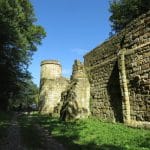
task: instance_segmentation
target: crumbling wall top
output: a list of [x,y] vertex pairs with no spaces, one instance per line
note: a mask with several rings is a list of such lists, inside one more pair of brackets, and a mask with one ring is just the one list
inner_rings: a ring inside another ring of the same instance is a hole
[[62,67],[59,61],[55,60],[45,60],[41,62],[41,79],[44,79],[42,78],[47,79],[56,79],[61,77],[62,75]]
[[41,66],[47,64],[51,64],[60,65],[61,66],[60,62],[57,60],[45,60],[41,62]]
[[78,60],[75,60],[74,62],[72,75],[71,78],[72,79],[86,78],[86,74],[84,66],[84,64]]

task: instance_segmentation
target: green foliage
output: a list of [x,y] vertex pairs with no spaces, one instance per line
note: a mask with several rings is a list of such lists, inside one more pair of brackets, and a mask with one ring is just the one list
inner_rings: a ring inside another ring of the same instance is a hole
[[27,108],[31,105],[34,104],[38,105],[38,100],[39,90],[36,84],[34,84],[32,80],[26,80],[26,83],[25,81],[22,88],[23,89],[19,91],[17,95],[15,95],[14,100],[13,102],[12,100],[11,107],[16,107],[20,105],[21,103],[23,108]]
[[141,149],[145,150],[149,150],[150,144],[149,142],[150,132],[149,130],[139,129],[130,128],[122,124],[116,124],[103,122],[95,118],[92,118],[80,120],[69,122],[62,122],[56,118],[50,118],[49,116],[33,115],[32,116],[32,120],[30,120],[30,123],[33,124],[33,122],[39,123],[41,126],[47,128],[54,138],[58,140],[65,145],[68,149],[75,150],[81,149],[82,150],[86,150],[90,149],[97,150],[141,150]]
[[37,49],[37,45],[41,44],[41,40],[45,37],[45,33],[43,28],[40,26],[35,24],[36,19],[33,10],[33,8],[29,0],[0,0],[0,107],[5,110],[8,106],[8,100],[12,99],[18,94],[20,90],[24,90],[22,88],[25,80],[31,78],[30,74],[27,69],[30,62],[33,54]]
[[140,15],[148,11],[149,9],[150,11],[150,1],[148,0],[111,0],[110,3],[110,12],[113,14],[110,16],[110,20],[112,24],[112,30],[116,32],[118,32],[124,28],[128,23]]

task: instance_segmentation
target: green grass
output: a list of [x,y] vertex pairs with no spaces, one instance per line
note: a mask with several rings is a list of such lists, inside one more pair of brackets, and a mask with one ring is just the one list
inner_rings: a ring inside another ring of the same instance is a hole
[[50,134],[56,139],[62,143],[66,147],[69,149],[74,150],[150,150],[150,130],[149,130],[130,128],[122,124],[118,124],[106,123],[94,118],[85,119],[76,121],[68,122],[63,122],[59,121],[59,119],[46,116],[36,115],[32,115],[31,119],[33,123],[34,122],[38,123],[42,126],[48,129]]

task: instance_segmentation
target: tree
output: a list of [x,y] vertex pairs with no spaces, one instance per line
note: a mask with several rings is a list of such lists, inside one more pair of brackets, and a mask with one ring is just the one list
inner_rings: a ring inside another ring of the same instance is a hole
[[15,95],[15,99],[13,102],[12,100],[11,107],[16,107],[20,105],[21,104],[23,108],[27,108],[31,105],[34,104],[38,105],[38,100],[39,90],[36,84],[35,85],[31,79],[28,80],[27,79],[24,85],[23,84],[22,90],[20,90],[18,94]]
[[6,110],[7,109],[9,100],[14,98],[20,90],[22,90],[25,83],[25,80],[31,78],[31,76],[27,69],[30,63],[33,54],[37,49],[37,45],[41,44],[41,40],[46,36],[46,34],[44,30],[41,26],[35,24],[36,20],[34,13],[33,8],[29,0],[0,0],[0,109]]
[[110,7],[109,11],[110,11],[112,15],[110,16],[110,20],[112,24],[112,30],[116,32],[118,32],[124,28],[125,28],[127,24],[140,15],[148,11],[149,9],[150,11],[150,0],[111,0],[110,3]]

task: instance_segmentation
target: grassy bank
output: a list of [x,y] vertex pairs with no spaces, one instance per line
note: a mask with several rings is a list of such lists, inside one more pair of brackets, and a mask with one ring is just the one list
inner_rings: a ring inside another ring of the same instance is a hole
[[138,129],[129,128],[122,124],[118,124],[106,123],[94,118],[91,118],[78,121],[70,122],[64,122],[58,121],[60,120],[56,118],[52,118],[48,116],[44,116],[35,114],[34,115],[30,115],[30,119],[27,121],[31,124],[33,124],[37,123],[44,127],[48,129],[50,134],[56,139],[62,143],[66,147],[69,149],[74,150],[127,150],[149,150],[150,148],[150,130]]

